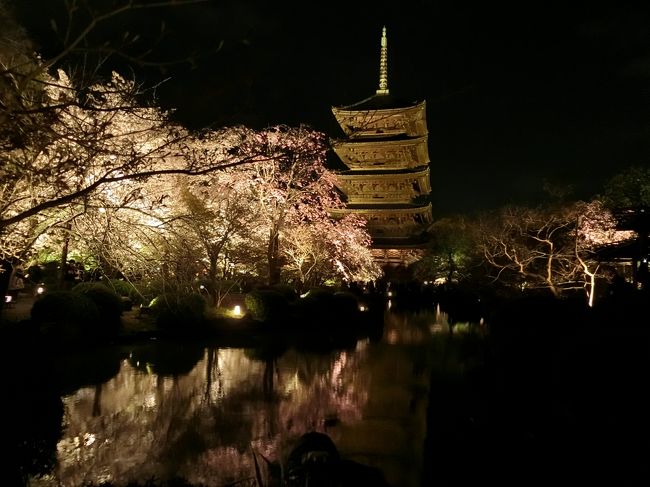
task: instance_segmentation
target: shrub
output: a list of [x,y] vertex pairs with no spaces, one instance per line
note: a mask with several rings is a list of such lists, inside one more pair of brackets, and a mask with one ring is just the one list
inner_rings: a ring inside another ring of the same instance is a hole
[[72,343],[98,339],[100,335],[95,325],[99,318],[99,312],[94,302],[88,297],[83,294],[66,291],[52,291],[45,295],[35,302],[31,310],[31,318],[45,338],[61,343]]
[[179,332],[187,332],[203,324],[206,305],[206,301],[201,295],[193,293],[182,293],[168,292],[158,296],[151,302],[150,306],[156,319],[156,323],[159,328],[170,331]]
[[187,292],[181,290],[177,284],[164,279],[154,279],[156,280],[144,281],[138,284],[138,291],[142,294],[142,303],[149,303],[157,297],[164,294],[169,293],[182,294]]
[[275,321],[287,317],[288,305],[288,301],[282,294],[275,290],[271,289],[258,289],[246,294],[245,299],[245,305],[250,316],[257,321]]
[[301,301],[314,313],[322,313],[329,314],[334,306],[334,292],[330,290],[322,288],[314,288],[309,290]]
[[286,300],[290,303],[298,299],[299,296],[296,290],[292,286],[280,284],[277,284],[269,288],[279,293],[284,296]]
[[321,300],[330,300],[334,293],[333,289],[324,288],[311,288],[306,294],[306,298]]
[[120,329],[120,318],[123,308],[123,304],[122,300],[114,291],[103,284],[95,282],[83,282],[76,285],[72,288],[72,292],[83,295],[91,299],[96,306],[99,312],[99,317],[97,321],[98,329],[98,335],[108,339],[113,338],[117,335]]
[[130,299],[131,303],[140,305],[143,301],[143,296],[136,286],[130,282],[120,279],[112,279],[108,282],[107,286],[112,289],[118,296],[122,296]]

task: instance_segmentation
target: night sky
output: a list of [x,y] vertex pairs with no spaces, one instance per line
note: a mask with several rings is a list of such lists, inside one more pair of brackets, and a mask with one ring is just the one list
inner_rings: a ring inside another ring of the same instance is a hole
[[[606,9],[587,2],[522,2],[518,4],[405,1],[266,2],[246,0],[228,0],[168,9],[148,9],[126,15],[96,32],[96,40],[119,39],[125,31],[141,33],[141,37],[130,49],[135,53],[156,40],[164,22],[163,34],[148,59],[168,62],[193,53],[192,61],[162,67],[132,67],[137,77],[149,85],[168,78],[156,91],[162,106],[175,109],[175,118],[191,127],[218,126],[242,123],[259,128],[274,124],[307,124],[334,137],[342,136],[329,108],[352,103],[372,95],[377,88],[381,27],[387,25],[389,44],[389,89],[398,98],[427,101],[434,216],[458,212],[470,213],[510,203],[536,203],[544,199],[543,184],[574,186],[576,197],[586,198],[600,191],[605,180],[631,165],[649,165],[650,145],[650,6],[624,7],[613,1]],[[50,17],[60,18],[59,0],[24,0],[16,2],[19,18],[27,25],[44,52],[57,49],[49,31]],[[124,62],[115,58],[114,66],[124,70]]]

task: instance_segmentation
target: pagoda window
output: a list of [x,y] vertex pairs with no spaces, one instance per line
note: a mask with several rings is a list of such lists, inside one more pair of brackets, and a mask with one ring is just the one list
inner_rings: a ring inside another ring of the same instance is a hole
[[416,194],[421,194],[421,189],[419,184],[418,181],[414,181],[412,184],[413,189]]

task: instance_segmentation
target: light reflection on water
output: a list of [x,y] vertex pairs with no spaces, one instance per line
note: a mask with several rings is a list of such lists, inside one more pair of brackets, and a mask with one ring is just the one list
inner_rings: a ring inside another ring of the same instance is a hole
[[[88,482],[111,481],[118,484],[155,477],[160,479],[181,476],[193,483],[218,486],[253,477],[255,469],[252,451],[271,461],[279,460],[293,440],[305,432],[313,430],[325,432],[331,436],[344,458],[380,468],[393,487],[419,486],[426,418],[431,358],[427,348],[432,320],[430,315],[387,314],[383,339],[379,342],[358,341],[355,348],[321,353],[307,353],[291,349],[273,354],[234,348],[180,348],[175,352],[133,347],[121,362],[118,373],[105,383],[79,389],[64,397],[64,433],[57,446],[58,466],[52,475],[31,481],[32,486],[76,486]],[[176,371],[155,358],[186,354],[189,358]]]

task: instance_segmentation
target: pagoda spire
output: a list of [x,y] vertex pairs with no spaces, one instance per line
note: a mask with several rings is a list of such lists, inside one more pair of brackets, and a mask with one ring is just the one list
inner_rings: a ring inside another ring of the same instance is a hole
[[389,94],[388,83],[388,54],[387,56],[388,45],[385,25],[382,30],[380,57],[379,82],[379,89],[376,90],[376,94],[381,95],[385,95]]

